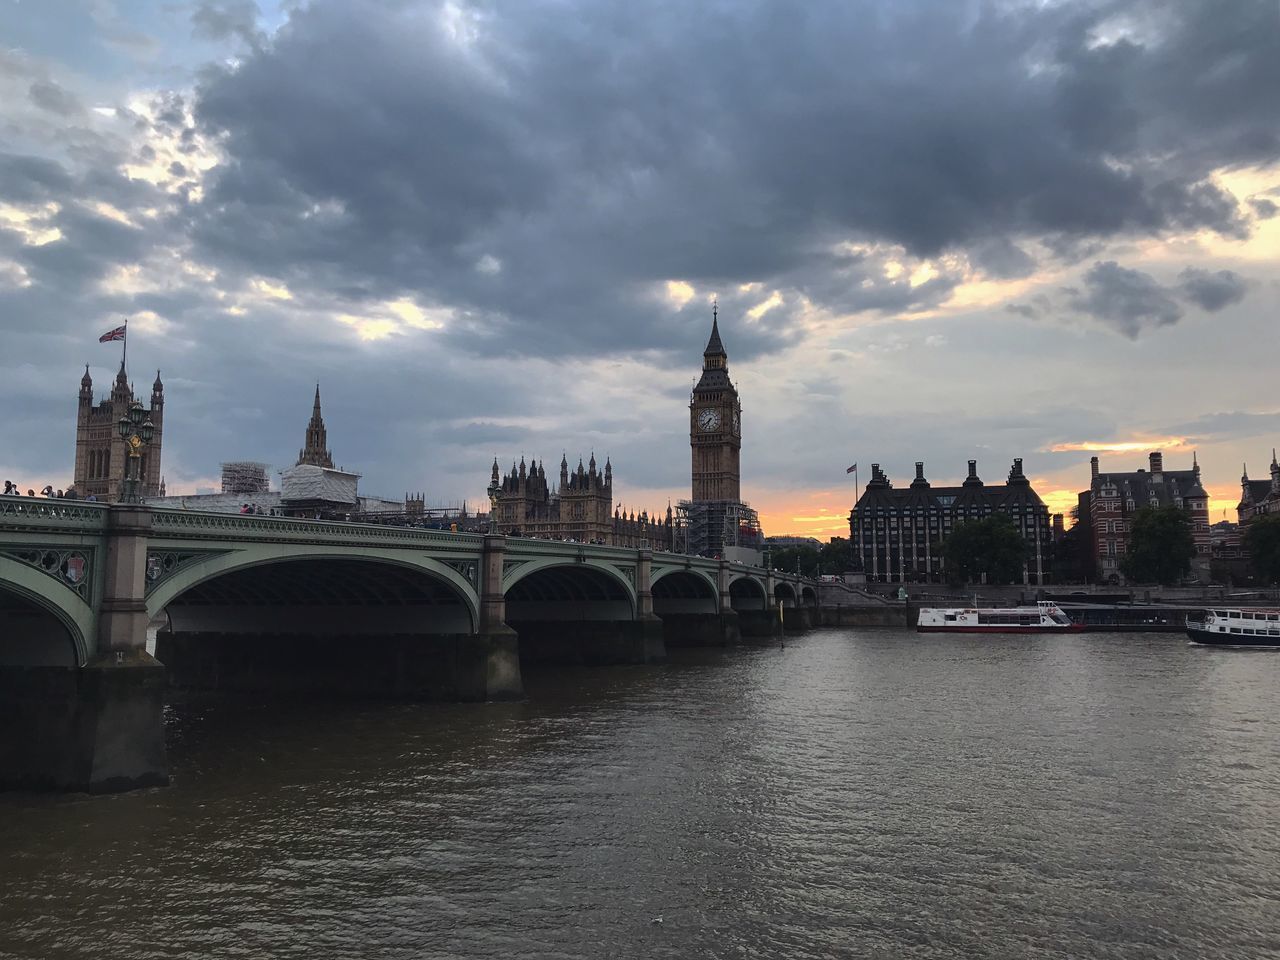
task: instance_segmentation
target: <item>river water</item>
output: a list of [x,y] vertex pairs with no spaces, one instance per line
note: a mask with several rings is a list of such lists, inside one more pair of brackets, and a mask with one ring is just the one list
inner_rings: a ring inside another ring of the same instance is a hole
[[679,654],[666,666],[556,670],[529,674],[527,703],[452,705],[189,703],[169,710],[172,787],[113,797],[0,795],[0,956],[42,958],[778,957],[1277,958],[1280,946],[1280,653],[1189,647],[1181,636],[1104,634],[1048,638],[935,637],[902,631],[829,629],[787,642],[786,647]]

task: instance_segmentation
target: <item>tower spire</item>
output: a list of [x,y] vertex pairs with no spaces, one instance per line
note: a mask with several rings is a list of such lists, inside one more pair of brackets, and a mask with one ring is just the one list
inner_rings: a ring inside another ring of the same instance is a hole
[[327,433],[321,412],[319,384],[317,383],[314,397],[313,412],[306,430],[305,444],[299,455],[298,465],[307,464],[333,469],[334,465],[330,451],[327,447]]
[[718,301],[713,300],[713,325],[710,337],[704,352],[704,358],[711,357],[718,357],[727,358],[727,354],[722,343],[718,330]]

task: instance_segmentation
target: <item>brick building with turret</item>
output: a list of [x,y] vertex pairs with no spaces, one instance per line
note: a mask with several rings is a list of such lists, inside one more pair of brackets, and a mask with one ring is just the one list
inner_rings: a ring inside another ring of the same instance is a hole
[[1195,554],[1192,563],[1192,577],[1208,581],[1213,537],[1209,525],[1208,503],[1209,497],[1201,482],[1200,469],[1194,453],[1192,467],[1187,470],[1164,470],[1162,452],[1150,452],[1148,468],[1129,472],[1101,472],[1098,456],[1091,457],[1091,489],[1079,493],[1077,523],[1084,524],[1089,536],[1089,555],[1093,558],[1094,574],[1100,582],[1118,584],[1126,582],[1120,563],[1127,553],[1133,514],[1140,508],[1171,506],[1186,510],[1190,517]]

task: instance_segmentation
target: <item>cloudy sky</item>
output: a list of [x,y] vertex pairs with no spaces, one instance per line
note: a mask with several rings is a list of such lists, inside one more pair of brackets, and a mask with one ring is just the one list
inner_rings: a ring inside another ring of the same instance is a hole
[[1262,477],[1280,433],[1276,380],[1280,278],[1280,31],[1276,0],[1079,2],[579,0],[486,1],[5,0],[0,38],[0,474],[25,486],[70,483],[76,390],[86,361],[102,393],[120,359],[97,335],[130,317],[130,372],[141,390],[163,368],[167,399],[164,468],[171,493],[214,486],[222,459],[293,463],[319,380],[335,459],[362,474],[365,493],[425,492],[428,502],[481,501],[491,458],[612,456],[618,501],[652,509],[689,492],[688,397],[718,295],[723,335],[744,403],[744,491],[772,533],[841,533],[853,494],[845,467],[879,462],[900,483],[922,459],[933,482],[957,481],[970,457],[997,483],[1019,455],[1045,499],[1062,509],[1086,483],[1091,452],[1112,469],[1136,469],[1158,447],[1171,467],[1187,467],[1196,449],[1218,516],[1236,503],[1241,461]]

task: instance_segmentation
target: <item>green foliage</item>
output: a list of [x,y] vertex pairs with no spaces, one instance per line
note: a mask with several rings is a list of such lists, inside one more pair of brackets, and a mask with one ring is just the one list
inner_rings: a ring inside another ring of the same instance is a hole
[[1166,506],[1162,507],[1144,507],[1136,511],[1131,521],[1128,553],[1120,562],[1121,571],[1132,582],[1174,585],[1189,573],[1195,553],[1190,516],[1183,508]]
[[777,569],[793,573],[797,568],[797,558],[800,571],[804,576],[815,577],[820,573],[838,575],[851,568],[852,564],[851,548],[849,540],[845,538],[832,538],[831,541],[816,548],[807,546],[797,547],[774,548],[771,552],[772,566]]
[[1012,520],[1001,512],[981,519],[965,522],[956,526],[940,548],[948,578],[954,584],[981,581],[984,573],[988,584],[1021,582],[1024,563],[1028,553],[1028,546]]
[[1246,526],[1243,538],[1243,544],[1250,554],[1253,568],[1257,574],[1264,582],[1271,583],[1280,582],[1280,515],[1270,514],[1253,520]]

